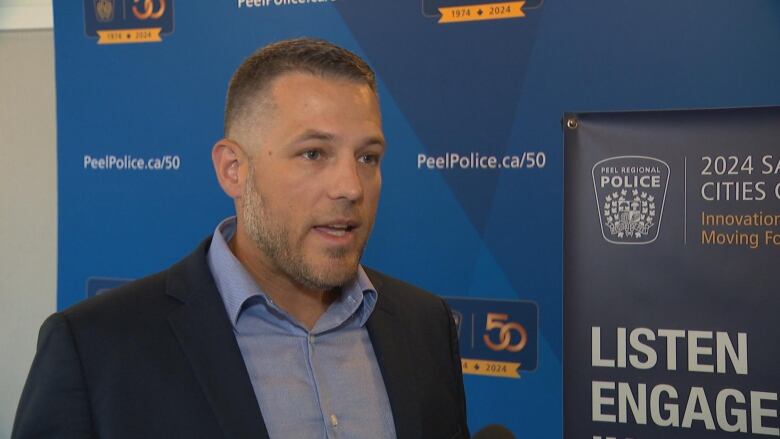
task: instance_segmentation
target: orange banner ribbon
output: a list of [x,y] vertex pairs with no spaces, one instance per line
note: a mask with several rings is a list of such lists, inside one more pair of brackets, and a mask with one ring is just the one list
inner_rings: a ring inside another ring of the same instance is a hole
[[489,20],[516,18],[526,17],[522,8],[525,4],[524,0],[518,2],[509,2],[459,6],[438,8],[441,15],[438,23],[443,24],[461,22]]
[[465,374],[478,375],[509,378],[520,378],[519,369],[521,364],[516,362],[508,362],[488,360],[461,358],[462,372]]
[[161,33],[162,28],[140,28],[138,29],[129,29],[101,30],[97,31],[99,38],[97,43],[101,45],[110,44],[120,44],[139,43],[158,42],[162,41],[160,33]]

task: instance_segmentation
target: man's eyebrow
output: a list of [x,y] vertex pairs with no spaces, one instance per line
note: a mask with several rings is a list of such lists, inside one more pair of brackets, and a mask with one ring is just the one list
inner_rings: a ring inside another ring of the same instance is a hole
[[302,133],[292,139],[291,144],[295,144],[311,140],[333,141],[337,137],[331,133],[326,132],[312,129],[308,129]]
[[[293,145],[305,142],[310,140],[329,141],[334,141],[338,138],[334,134],[323,131],[313,129],[309,129],[294,137],[289,144]],[[379,135],[372,135],[364,140],[362,144],[366,146],[377,145],[384,147],[386,142],[383,136]]]
[[378,145],[384,148],[386,143],[384,137],[382,136],[371,136],[364,141],[364,146]]

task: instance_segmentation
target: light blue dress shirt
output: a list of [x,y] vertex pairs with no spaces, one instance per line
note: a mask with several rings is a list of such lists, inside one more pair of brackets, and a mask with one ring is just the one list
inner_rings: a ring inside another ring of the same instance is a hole
[[340,297],[332,303],[310,331],[274,303],[263,291],[232,253],[227,244],[235,232],[235,216],[221,222],[214,234],[208,254],[208,262],[230,319],[268,431],[271,439],[297,439],[320,438],[337,439],[396,438],[391,409],[382,377],[365,324],[376,304],[377,293],[361,266],[356,280],[344,288]]

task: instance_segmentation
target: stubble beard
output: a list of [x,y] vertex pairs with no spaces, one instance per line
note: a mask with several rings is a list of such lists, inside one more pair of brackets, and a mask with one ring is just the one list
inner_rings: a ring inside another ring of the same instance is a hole
[[356,278],[358,265],[366,242],[362,242],[356,256],[350,261],[344,261],[349,255],[350,250],[345,248],[327,250],[327,256],[334,261],[318,269],[306,260],[301,247],[296,245],[289,227],[271,216],[261,193],[256,187],[254,176],[254,167],[250,164],[241,204],[244,225],[247,233],[255,245],[277,269],[287,275],[290,279],[308,289],[331,290],[339,288]]

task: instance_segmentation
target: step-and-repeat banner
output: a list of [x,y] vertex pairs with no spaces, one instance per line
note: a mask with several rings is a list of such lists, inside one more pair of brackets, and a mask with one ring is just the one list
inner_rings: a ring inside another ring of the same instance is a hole
[[711,439],[780,437],[779,401],[780,383],[780,345],[778,265],[780,258],[780,107],[754,109],[619,113],[568,114],[565,120],[565,255],[564,260],[565,438],[634,438]]
[[221,134],[225,89],[232,72],[254,49],[276,40],[306,35],[328,39],[363,56],[377,72],[388,151],[383,166],[384,186],[376,226],[363,262],[449,298],[458,320],[471,430],[511,433],[520,438],[559,438],[563,435],[562,302],[562,156],[560,119],[564,111],[743,106],[769,105],[780,101],[780,4],[775,0],[756,0],[735,6],[730,0],[712,0],[704,6],[674,2],[535,0],[502,2],[471,0],[242,0],[213,2],[166,0],[54,0],[58,120],[59,238],[58,309],[122,283],[164,268],[192,250],[233,208],[214,178],[208,153]]

